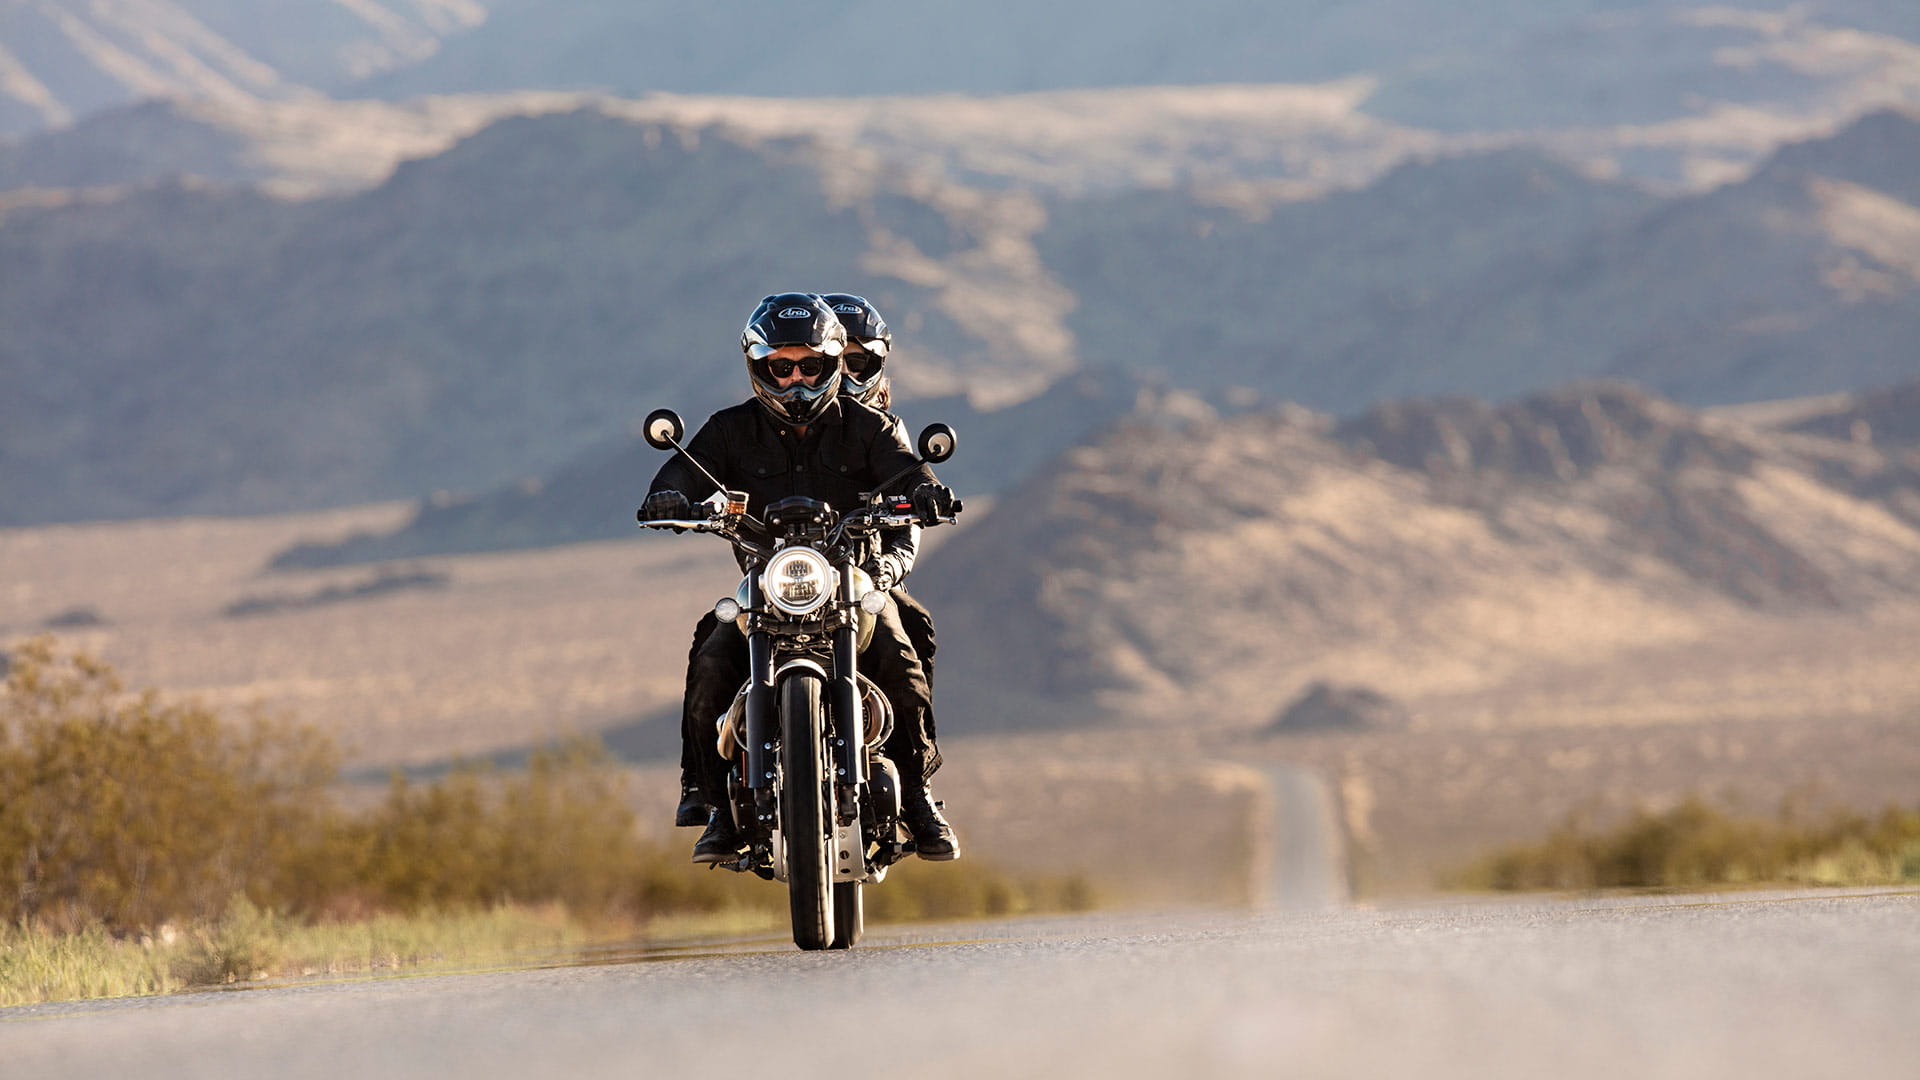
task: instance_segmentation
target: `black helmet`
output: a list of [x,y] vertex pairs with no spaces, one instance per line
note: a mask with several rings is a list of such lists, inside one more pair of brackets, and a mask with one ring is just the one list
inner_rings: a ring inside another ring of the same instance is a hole
[[[766,296],[757,306],[743,330],[742,342],[754,395],[778,421],[793,426],[805,425],[819,415],[839,390],[842,374],[839,358],[847,340],[847,332],[828,305],[816,294],[791,292]],[[786,346],[805,346],[827,359],[826,376],[813,388],[800,383],[781,389],[766,365],[767,357],[777,349]]]
[[883,399],[886,377],[883,372],[885,360],[890,351],[892,335],[883,318],[867,298],[851,294],[825,294],[822,299],[833,311],[846,329],[851,344],[859,344],[871,358],[859,373],[848,368],[843,385],[844,392],[866,404],[875,405]]

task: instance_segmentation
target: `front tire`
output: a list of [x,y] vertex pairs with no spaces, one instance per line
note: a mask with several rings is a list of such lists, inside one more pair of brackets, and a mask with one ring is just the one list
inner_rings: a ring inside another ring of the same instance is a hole
[[782,785],[780,801],[781,827],[785,841],[793,939],[803,951],[831,948],[835,937],[835,903],[829,833],[830,819],[823,739],[824,708],[821,679],[797,672],[784,682],[779,691]]

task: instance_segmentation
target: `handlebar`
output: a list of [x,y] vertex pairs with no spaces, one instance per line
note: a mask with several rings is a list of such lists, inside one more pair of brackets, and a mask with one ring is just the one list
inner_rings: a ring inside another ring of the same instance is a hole
[[718,532],[720,523],[718,519],[661,519],[637,522],[641,528],[673,528],[701,532]]

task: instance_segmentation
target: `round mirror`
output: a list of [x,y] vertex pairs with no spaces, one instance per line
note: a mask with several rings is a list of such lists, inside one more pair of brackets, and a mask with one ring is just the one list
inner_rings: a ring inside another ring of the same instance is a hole
[[649,414],[643,424],[643,436],[650,445],[659,450],[671,450],[684,434],[684,426],[679,416],[670,409],[659,409]]
[[936,423],[925,428],[920,435],[918,444],[920,455],[929,462],[937,464],[945,461],[953,455],[957,445],[957,437],[954,431],[948,424]]

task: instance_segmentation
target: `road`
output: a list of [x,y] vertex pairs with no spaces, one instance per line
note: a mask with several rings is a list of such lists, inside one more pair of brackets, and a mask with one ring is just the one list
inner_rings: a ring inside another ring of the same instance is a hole
[[1248,915],[1127,915],[882,930],[851,954],[801,954],[782,942],[743,942],[622,957],[594,966],[395,979],[0,1010],[0,1077],[108,1077],[640,1077],[762,1073],[777,1077],[866,1076],[897,1059],[911,1076],[1607,1078],[1908,1077],[1920,1061],[1920,891],[1529,901],[1468,901]]

